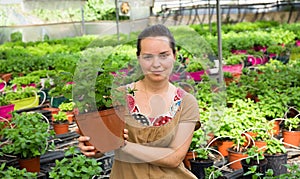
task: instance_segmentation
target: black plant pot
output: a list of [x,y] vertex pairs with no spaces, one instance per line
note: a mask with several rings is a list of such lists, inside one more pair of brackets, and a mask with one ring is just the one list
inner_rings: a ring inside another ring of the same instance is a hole
[[[251,160],[249,164],[246,161],[246,159],[241,160],[241,164],[243,169],[244,174],[249,171],[251,171],[248,169],[252,166],[257,166],[256,173],[260,173],[262,174],[261,177],[264,177],[267,169],[267,165],[268,161],[265,157],[265,159],[259,161],[259,162],[258,164],[257,160]],[[253,174],[248,174],[250,175],[243,176],[243,179],[252,179]]]
[[267,169],[272,169],[274,173],[274,176],[277,176],[281,174],[287,173],[287,168],[283,165],[286,164],[287,164],[287,153],[283,154],[278,154],[272,155],[268,154],[264,154],[265,157],[268,161],[267,165]]
[[204,169],[209,167],[213,165],[214,161],[209,159],[206,160],[200,159],[195,158],[197,159],[192,159],[190,160],[191,168],[191,172],[199,179],[204,179],[205,177],[205,171]]

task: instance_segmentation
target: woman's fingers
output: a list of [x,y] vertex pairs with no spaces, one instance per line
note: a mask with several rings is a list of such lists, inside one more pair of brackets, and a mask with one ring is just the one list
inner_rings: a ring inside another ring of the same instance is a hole
[[123,136],[126,141],[128,138],[128,130],[126,129],[124,129],[124,133]]
[[89,156],[94,156],[96,155],[96,151],[94,146],[84,144],[90,140],[90,137],[86,136],[80,136],[78,139],[79,143],[78,146],[80,150],[84,155]]

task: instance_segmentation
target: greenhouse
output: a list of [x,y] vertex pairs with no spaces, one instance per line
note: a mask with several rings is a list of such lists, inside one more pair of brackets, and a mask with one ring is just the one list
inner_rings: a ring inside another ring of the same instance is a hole
[[147,0],[140,1],[126,0],[0,0],[0,178],[25,178],[54,179],[69,178],[127,179],[144,178],[255,179],[300,178],[300,0],[269,0],[263,1],[231,0]]

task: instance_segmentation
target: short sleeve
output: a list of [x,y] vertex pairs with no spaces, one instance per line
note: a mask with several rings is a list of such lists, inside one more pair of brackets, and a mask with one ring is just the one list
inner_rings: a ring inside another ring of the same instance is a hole
[[182,100],[181,109],[180,122],[195,122],[199,121],[200,123],[200,115],[199,110],[198,103],[196,99],[192,94],[186,93],[186,94]]

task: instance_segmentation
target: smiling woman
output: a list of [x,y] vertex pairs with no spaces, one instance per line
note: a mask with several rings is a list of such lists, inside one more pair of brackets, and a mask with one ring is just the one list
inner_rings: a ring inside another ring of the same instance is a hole
[[[139,66],[142,71],[139,80],[127,83],[120,88],[127,92],[125,96],[127,104],[127,113],[123,117],[126,124],[124,135],[126,145],[115,151],[114,161],[110,177],[112,179],[133,178],[152,178],[197,179],[194,175],[184,167],[183,160],[189,148],[195,127],[196,122],[199,121],[199,111],[196,99],[192,94],[186,92],[181,88],[174,85],[169,80],[176,58],[176,53],[174,37],[166,26],[158,24],[148,27],[138,36],[137,47],[137,54]],[[87,156],[95,156],[94,146],[87,146],[83,144],[89,141],[89,137],[82,136],[78,138],[80,151]]]

